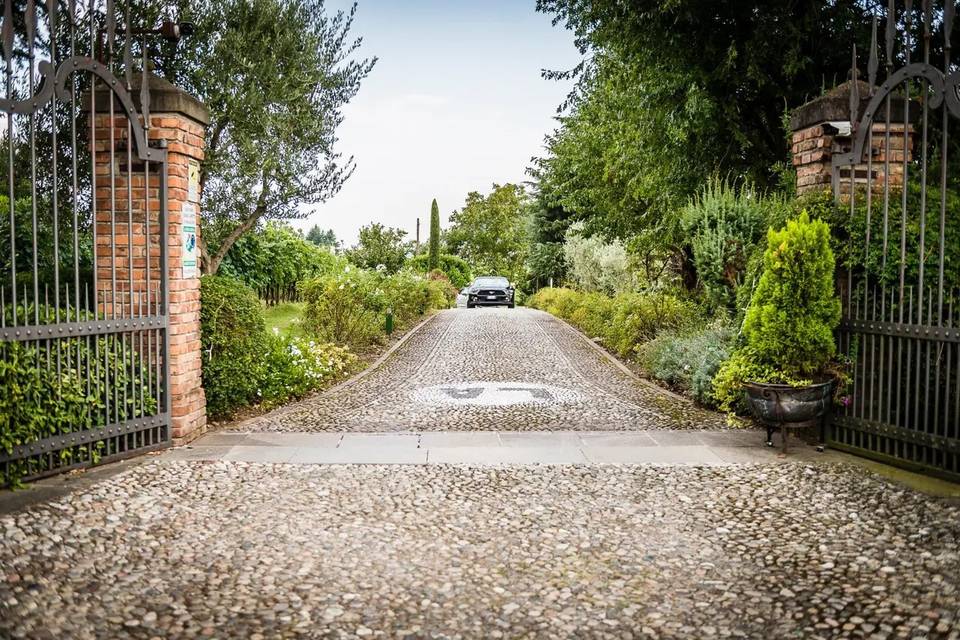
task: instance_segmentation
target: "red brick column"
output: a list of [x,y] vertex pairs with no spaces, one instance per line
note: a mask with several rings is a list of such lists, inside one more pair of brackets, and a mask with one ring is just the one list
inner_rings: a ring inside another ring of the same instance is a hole
[[[167,237],[169,380],[172,436],[176,444],[188,441],[206,431],[206,403],[202,386],[201,367],[199,262],[192,267],[184,262],[185,222],[194,217],[197,237],[199,233],[200,188],[191,189],[190,175],[204,158],[205,127],[209,120],[208,112],[200,102],[164,80],[150,76],[150,128],[148,134],[151,148],[166,147]],[[156,315],[160,276],[160,196],[162,163],[143,163],[134,152],[128,163],[128,122],[115,102],[113,120],[112,154],[108,91],[101,87],[98,91],[94,124],[96,169],[97,305],[101,313],[121,315]],[[132,95],[139,109],[140,87],[134,85]],[[147,203],[150,211],[149,226],[144,223]]]
[[[832,189],[833,153],[845,153],[851,151],[853,142],[849,103],[852,84],[849,80],[829,92],[797,108],[791,115],[792,145],[792,162],[797,174],[796,188],[799,195]],[[872,151],[873,162],[869,166],[865,161],[852,169],[858,192],[869,184],[874,191],[883,190],[887,140],[885,118],[876,118],[873,124]],[[905,144],[903,117],[905,99],[895,96],[891,101],[891,123],[889,129],[890,162],[888,179],[891,189],[899,189],[903,182],[903,163]],[[839,172],[839,192],[842,197],[850,194],[851,167],[844,167]],[[870,94],[870,85],[859,80],[858,92],[861,97],[860,114],[866,110]],[[913,125],[908,128],[913,142]],[[908,161],[911,154],[907,148]]]

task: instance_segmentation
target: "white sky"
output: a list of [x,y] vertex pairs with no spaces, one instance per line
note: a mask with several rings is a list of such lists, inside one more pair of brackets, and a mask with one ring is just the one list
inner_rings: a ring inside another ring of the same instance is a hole
[[[345,156],[355,156],[356,171],[337,196],[316,208],[308,218],[294,223],[305,230],[315,224],[332,229],[347,247],[355,242],[359,228],[374,221],[406,230],[413,239],[416,217],[421,217],[421,242],[428,234],[430,202],[438,199],[443,227],[450,213],[461,207],[468,191],[488,192],[493,183],[522,182],[531,157],[541,154],[544,135],[555,128],[554,114],[571,86],[540,78],[541,68],[568,69],[580,60],[570,32],[550,24],[550,16],[535,12],[533,0],[448,1],[436,0],[360,0],[353,33],[363,37],[360,57],[378,56],[378,63],[352,102],[344,109],[345,121],[339,130],[339,151]],[[349,0],[330,0],[327,11],[350,8]]]

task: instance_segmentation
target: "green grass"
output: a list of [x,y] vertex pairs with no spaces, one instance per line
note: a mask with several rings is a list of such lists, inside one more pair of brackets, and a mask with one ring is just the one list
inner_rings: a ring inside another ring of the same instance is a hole
[[265,307],[264,311],[265,323],[268,331],[273,331],[275,327],[281,334],[295,336],[302,335],[302,327],[300,323],[305,307],[305,303],[295,302],[288,302],[269,307]]

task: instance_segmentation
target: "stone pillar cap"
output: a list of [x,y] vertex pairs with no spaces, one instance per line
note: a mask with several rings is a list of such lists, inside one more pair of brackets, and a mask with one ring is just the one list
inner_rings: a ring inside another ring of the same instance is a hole
[[[208,125],[210,121],[209,109],[200,101],[192,95],[163,78],[148,71],[147,77],[150,96],[149,101],[149,110],[151,114],[163,113],[168,114],[173,113],[182,115],[190,118],[204,126]],[[109,110],[108,96],[113,94],[104,83],[97,81],[96,109],[99,114]],[[141,112],[140,89],[143,77],[139,72],[134,74],[132,81],[131,98],[137,110]],[[90,105],[89,92],[83,98],[84,109],[89,110]],[[120,109],[119,101],[115,101],[115,108]],[[123,80],[122,75],[119,79]]]
[[[790,120],[790,127],[793,132],[826,122],[837,121],[850,121],[850,95],[853,81],[848,80],[823,95],[816,98],[793,110]],[[903,121],[905,99],[901,96],[893,94],[890,101],[891,109],[891,124]],[[871,85],[863,80],[856,80],[860,99],[859,114],[863,114],[871,98]],[[878,87],[873,87],[875,92]]]

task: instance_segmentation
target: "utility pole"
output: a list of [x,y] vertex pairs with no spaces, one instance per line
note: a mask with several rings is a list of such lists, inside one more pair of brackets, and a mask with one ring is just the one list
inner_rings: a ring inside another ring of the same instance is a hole
[[416,219],[415,254],[419,254],[420,236],[420,219],[418,216]]

